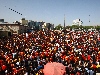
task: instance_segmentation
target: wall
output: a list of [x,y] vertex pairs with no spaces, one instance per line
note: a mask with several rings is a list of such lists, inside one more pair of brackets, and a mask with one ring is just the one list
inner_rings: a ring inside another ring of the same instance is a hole
[[4,37],[2,36],[8,37],[8,31],[0,31],[0,37]]

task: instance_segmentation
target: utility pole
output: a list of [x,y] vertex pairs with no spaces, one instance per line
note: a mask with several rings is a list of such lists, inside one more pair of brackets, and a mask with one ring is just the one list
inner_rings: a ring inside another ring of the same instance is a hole
[[65,32],[66,28],[65,30],[65,13],[64,15],[64,30],[63,28],[64,32],[64,52],[65,50],[65,38],[66,40],[65,34],[66,36]]
[[65,30],[65,13],[64,15],[64,32]]

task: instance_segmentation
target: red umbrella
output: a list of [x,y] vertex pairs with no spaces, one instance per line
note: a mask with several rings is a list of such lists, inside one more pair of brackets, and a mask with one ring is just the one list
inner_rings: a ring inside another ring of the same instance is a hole
[[44,75],[63,75],[65,72],[65,66],[63,64],[55,62],[51,63],[47,63],[44,67],[43,71]]

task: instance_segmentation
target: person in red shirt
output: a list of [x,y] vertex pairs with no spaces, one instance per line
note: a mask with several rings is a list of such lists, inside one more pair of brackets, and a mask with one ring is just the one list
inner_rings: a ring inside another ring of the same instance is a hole
[[87,57],[88,62],[89,60],[90,62],[91,57],[89,54]]
[[7,69],[6,65],[2,65],[2,70],[5,71]]

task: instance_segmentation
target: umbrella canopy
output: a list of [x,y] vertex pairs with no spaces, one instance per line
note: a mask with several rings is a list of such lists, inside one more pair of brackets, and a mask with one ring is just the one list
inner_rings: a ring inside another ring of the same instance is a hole
[[44,67],[43,71],[44,75],[63,75],[65,72],[65,66],[61,63],[54,62],[52,63],[47,63]]

